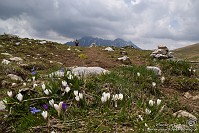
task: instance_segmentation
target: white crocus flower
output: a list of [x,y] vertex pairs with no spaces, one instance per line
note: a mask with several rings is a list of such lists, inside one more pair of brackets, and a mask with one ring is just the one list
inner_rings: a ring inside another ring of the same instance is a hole
[[123,94],[120,93],[118,96],[119,96],[119,100],[123,100]]
[[7,91],[7,95],[10,97],[13,97],[13,95],[12,91]]
[[154,82],[152,82],[152,86],[155,87],[156,85],[156,83]]
[[68,85],[66,81],[62,81],[62,86],[67,87],[65,86],[69,86]]
[[48,95],[52,92],[50,90],[46,89],[45,88],[44,92],[47,96]]
[[137,71],[137,76],[140,77],[140,73],[138,72]]
[[33,88],[37,87],[38,85],[37,84],[33,84]]
[[155,102],[153,100],[149,100],[149,105],[152,106],[153,106]]
[[80,97],[79,96],[75,96],[76,101],[79,101],[80,99]]
[[21,102],[23,99],[23,95],[20,93],[19,92],[16,96],[17,99]]
[[54,107],[54,99],[52,99],[50,100],[49,101],[50,106]]
[[32,80],[35,81],[35,76],[34,77],[33,75]]
[[115,103],[115,107],[117,107],[117,101],[119,98],[119,96],[120,95],[116,94],[112,96],[114,97],[112,99]]
[[66,87],[65,89],[65,93],[66,91],[67,93],[70,91],[70,87]]
[[140,115],[138,115],[138,118],[142,121],[143,121],[143,117]]
[[44,119],[46,119],[48,115],[48,112],[46,111],[44,111],[41,113]]
[[161,103],[161,100],[159,99],[157,99],[157,105],[158,107]]
[[54,104],[54,107],[58,113],[58,116],[60,116],[62,108],[62,106],[63,102],[60,102],[58,106],[58,104]]
[[145,110],[146,115],[147,114],[150,114],[151,112],[152,111],[147,108]]
[[77,96],[78,96],[78,90],[74,90],[74,95]]
[[83,93],[79,93],[79,98],[82,99],[83,99]]
[[46,88],[46,85],[44,84],[42,84],[42,86],[43,92]]
[[26,86],[26,83],[23,83],[23,86]]
[[164,83],[165,79],[164,75],[162,78],[161,76],[161,83]]
[[102,95],[101,99],[102,103],[103,103],[109,100],[110,98],[110,93],[103,92]]

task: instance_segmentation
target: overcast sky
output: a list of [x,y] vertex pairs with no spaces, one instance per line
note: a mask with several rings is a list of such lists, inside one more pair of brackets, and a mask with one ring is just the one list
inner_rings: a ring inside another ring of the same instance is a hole
[[19,35],[21,37],[26,37],[44,39],[52,40],[62,42],[61,43],[85,36],[93,36],[112,40],[117,38],[121,38],[126,40],[130,40],[138,46],[144,49],[155,49],[160,44],[165,44],[169,49],[173,49],[199,42],[199,0],[0,0],[0,34],[6,33]]

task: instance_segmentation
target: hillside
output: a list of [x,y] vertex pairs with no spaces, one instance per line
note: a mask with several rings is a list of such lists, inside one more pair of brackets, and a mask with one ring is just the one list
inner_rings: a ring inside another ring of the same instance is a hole
[[[15,132],[19,133],[26,132],[33,132],[37,133],[50,132],[142,132],[146,132],[154,130],[160,130],[160,132],[164,130],[181,131],[187,130],[196,132],[199,128],[197,121],[199,118],[199,108],[198,104],[199,94],[198,70],[186,61],[177,61],[155,60],[150,57],[151,51],[135,49],[131,47],[118,48],[113,46],[114,51],[106,51],[104,46],[90,47],[92,48],[71,46],[45,40],[39,40],[19,37],[11,35],[0,35],[0,132]],[[85,72],[80,75],[76,75],[73,71],[77,66],[92,67],[102,67],[107,71],[98,75],[92,75],[85,77]],[[157,75],[157,70],[148,70],[145,66],[156,66],[160,68],[161,75]],[[128,56],[125,62],[117,59],[123,56]],[[162,126],[162,122],[164,124],[170,126]],[[181,114],[184,110],[185,114]]]
[[183,59],[194,61],[199,61],[199,43],[191,45],[190,46],[184,47],[177,49],[173,50],[174,53],[176,57]]
[[[87,37],[83,37],[80,39],[78,39],[80,47],[81,46],[88,47],[93,43],[94,43],[98,46],[110,46],[121,47],[128,46],[132,46],[133,48],[140,49],[139,47],[134,44],[130,41],[126,41],[122,39],[118,38],[112,41],[113,40],[107,40],[100,38],[96,38],[89,36],[85,36]],[[74,46],[74,42],[72,41],[70,42],[65,43],[72,46]]]

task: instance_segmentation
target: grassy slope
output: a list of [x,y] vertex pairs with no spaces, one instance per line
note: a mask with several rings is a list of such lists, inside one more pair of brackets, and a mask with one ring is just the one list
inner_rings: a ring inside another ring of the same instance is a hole
[[[122,56],[119,52],[124,51],[116,47],[114,52],[103,51],[104,47],[89,48],[77,47],[71,47],[70,51],[67,50],[68,46],[59,44],[54,42],[48,42],[45,44],[39,44],[39,40],[14,38],[10,39],[4,36],[0,36],[0,43],[3,47],[0,48],[0,53],[8,53],[23,58],[21,65],[14,62],[7,66],[0,64],[0,101],[6,96],[6,90],[12,90],[16,91],[23,88],[22,83],[18,82],[16,88],[11,85],[13,81],[11,81],[5,76],[10,73],[16,74],[23,77],[24,82],[27,82],[27,87],[31,88],[33,84],[27,81],[31,74],[31,68],[35,66],[36,71],[41,74],[48,74],[63,67],[76,66],[99,66],[110,70],[113,72],[108,75],[103,75],[99,77],[95,77],[88,79],[84,85],[79,88],[88,95],[85,95],[86,101],[88,102],[86,108],[82,108],[72,100],[66,113],[61,120],[57,118],[55,110],[48,111],[51,115],[48,120],[50,128],[44,126],[45,128],[40,127],[36,128],[37,132],[57,130],[62,130],[62,126],[65,131],[102,132],[107,131],[114,132],[139,132],[143,132],[143,129],[147,129],[144,125],[145,121],[151,128],[159,122],[170,123],[172,124],[179,123],[180,119],[176,119],[171,116],[171,113],[181,109],[185,109],[191,112],[199,111],[199,108],[196,101],[185,99],[182,92],[190,89],[193,94],[199,94],[197,86],[195,86],[196,76],[185,76],[190,74],[187,68],[184,64],[181,65],[173,63],[170,64],[166,62],[161,63],[152,61],[149,57],[151,51],[145,51],[128,48],[124,49],[128,54],[132,63],[133,67],[119,67],[124,64],[116,60],[117,58]],[[151,98],[155,100],[160,97],[166,106],[165,113],[160,116],[154,118],[156,115],[148,117],[144,114],[146,105]],[[8,131],[19,130],[24,130],[24,128],[29,128],[29,125],[36,126],[32,121],[36,121],[44,125],[48,123],[43,122],[41,115],[33,116],[29,113],[29,115],[18,120],[14,116],[12,119],[16,120],[12,128],[8,129]],[[124,94],[124,101],[119,103],[118,108],[114,108],[112,102],[108,105],[101,105],[100,97],[103,91],[109,91],[113,94],[121,92]],[[166,78],[165,84],[160,84],[160,78],[148,72],[143,67],[147,65],[160,65]],[[6,126],[12,126],[10,125],[6,125],[0,117],[1,129],[5,129]],[[136,117],[141,114],[146,118],[143,123]],[[9,59],[9,56],[0,54],[0,62],[4,59]],[[151,82],[154,81],[157,83],[157,88],[151,88]],[[84,54],[88,57],[84,59],[79,58],[79,54]],[[160,95],[154,95],[154,90],[163,93]],[[46,80],[42,78],[38,80],[38,84]],[[141,77],[137,77],[137,72],[141,73]],[[20,42],[20,45],[16,45],[16,42]],[[179,74],[184,73],[184,76]],[[22,124],[17,125],[18,122]],[[30,120],[27,121],[26,117]],[[39,85],[38,89],[41,89]],[[105,85],[109,87],[104,87]]]
[[191,60],[192,61],[199,61],[199,43],[185,47],[174,50],[173,51],[176,57],[183,59]]

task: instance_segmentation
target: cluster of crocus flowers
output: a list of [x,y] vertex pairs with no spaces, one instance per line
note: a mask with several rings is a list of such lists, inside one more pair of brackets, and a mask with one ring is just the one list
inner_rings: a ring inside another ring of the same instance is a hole
[[58,103],[60,104],[54,104],[54,107],[57,112],[58,112],[58,116],[60,116],[62,110],[65,111],[66,111],[67,106],[66,103],[62,102]]
[[[155,105],[155,102],[158,107],[161,103],[161,100],[159,99],[158,98],[156,102],[152,100],[149,100],[149,106],[151,106],[151,107]],[[147,108],[146,107],[145,112],[146,114],[150,114],[151,112],[151,110]]]
[[119,100],[123,100],[123,94],[119,93],[121,94],[116,94],[112,96],[112,99],[115,103],[115,107],[117,107],[117,101]]
[[50,95],[48,94],[52,93],[50,89],[46,89],[46,85],[44,84],[41,85],[43,91],[45,95]]
[[67,82],[66,81],[62,81],[62,85],[64,88],[64,92],[62,94],[63,96],[66,92],[67,93],[71,90]]
[[83,93],[79,93],[78,90],[74,90],[74,93],[76,101],[80,101],[80,99],[83,99]]
[[110,98],[110,93],[103,92],[102,94],[101,101],[103,103],[107,102]]

